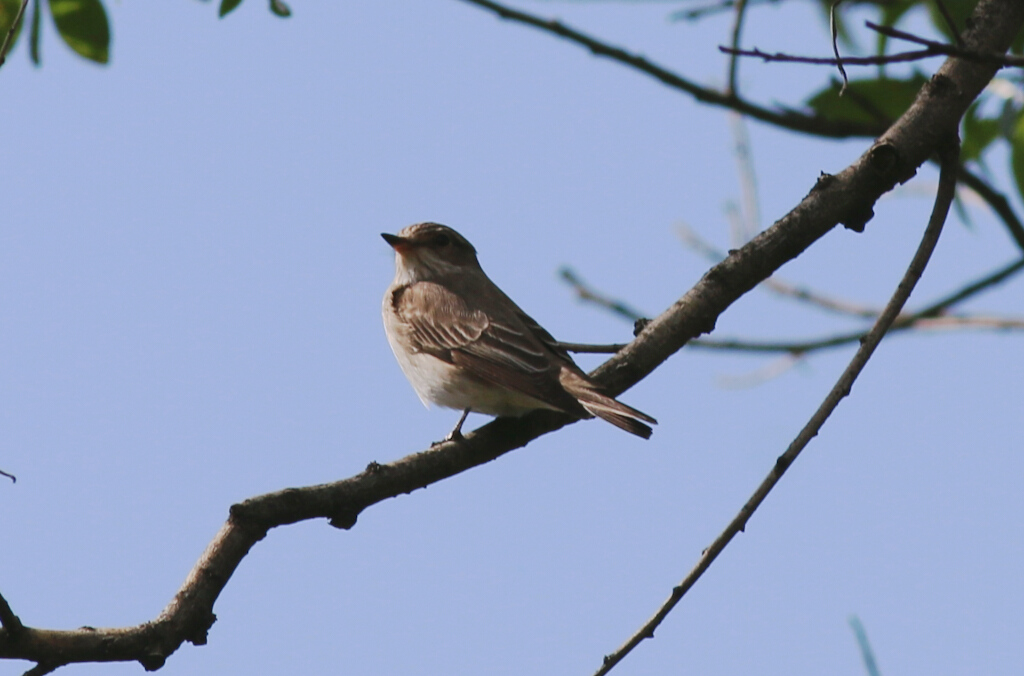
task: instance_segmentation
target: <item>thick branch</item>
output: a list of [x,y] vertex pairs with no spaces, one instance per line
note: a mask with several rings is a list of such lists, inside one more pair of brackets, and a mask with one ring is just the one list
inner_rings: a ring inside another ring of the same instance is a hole
[[[569,417],[539,410],[519,419],[498,419],[467,435],[465,441],[447,443],[385,465],[373,463],[361,474],[332,484],[285,490],[253,498],[233,507],[226,524],[210,544],[169,606],[154,621],[128,628],[55,631],[26,628],[17,632],[0,628],[0,657],[31,660],[47,667],[81,661],[137,661],[154,670],[185,641],[201,644],[214,620],[213,605],[243,557],[273,527],[313,518],[327,518],[337,527],[350,528],[365,507],[452,476],[500,456],[572,421]],[[903,117],[855,163],[835,176],[823,175],[796,209],[709,271],[698,284],[660,316],[648,324],[633,342],[598,368],[593,375],[615,395],[640,381],[693,337],[712,329],[720,312],[840,223],[859,232],[871,217],[874,201],[898,182],[907,180],[957,127],[960,117],[995,72],[994,66],[951,60],[946,62]],[[1024,4],[1016,0],[981,0],[965,42],[969,48],[985,51],[1005,50],[1024,20]]]

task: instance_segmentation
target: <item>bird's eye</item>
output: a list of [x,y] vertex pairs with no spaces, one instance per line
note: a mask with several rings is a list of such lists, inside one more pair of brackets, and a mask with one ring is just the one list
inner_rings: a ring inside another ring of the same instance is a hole
[[451,242],[450,238],[444,234],[440,234],[434,237],[433,242],[436,246],[440,247],[444,247],[450,244]]

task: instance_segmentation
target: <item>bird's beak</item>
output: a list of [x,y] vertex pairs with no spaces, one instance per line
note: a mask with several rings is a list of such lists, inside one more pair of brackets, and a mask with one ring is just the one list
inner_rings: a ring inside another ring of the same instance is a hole
[[382,238],[394,249],[399,253],[407,250],[412,247],[412,242],[405,238],[387,233],[381,233]]

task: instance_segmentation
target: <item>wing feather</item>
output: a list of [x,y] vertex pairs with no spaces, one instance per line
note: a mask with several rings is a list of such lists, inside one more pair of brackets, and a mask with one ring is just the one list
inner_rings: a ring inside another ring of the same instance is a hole
[[555,353],[515,314],[506,313],[499,321],[492,320],[484,311],[470,308],[458,294],[435,282],[415,282],[393,295],[394,308],[401,318],[411,344],[417,349],[464,368],[481,380],[525,394],[559,410],[583,417],[592,417],[573,396],[564,390],[559,380],[562,363],[561,355]]

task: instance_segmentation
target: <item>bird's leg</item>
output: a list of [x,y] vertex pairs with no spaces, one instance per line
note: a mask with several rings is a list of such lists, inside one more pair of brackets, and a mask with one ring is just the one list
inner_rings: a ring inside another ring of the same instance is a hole
[[443,443],[451,441],[460,441],[464,438],[461,432],[461,428],[471,410],[470,408],[466,408],[463,412],[455,426],[447,436],[439,443]]

